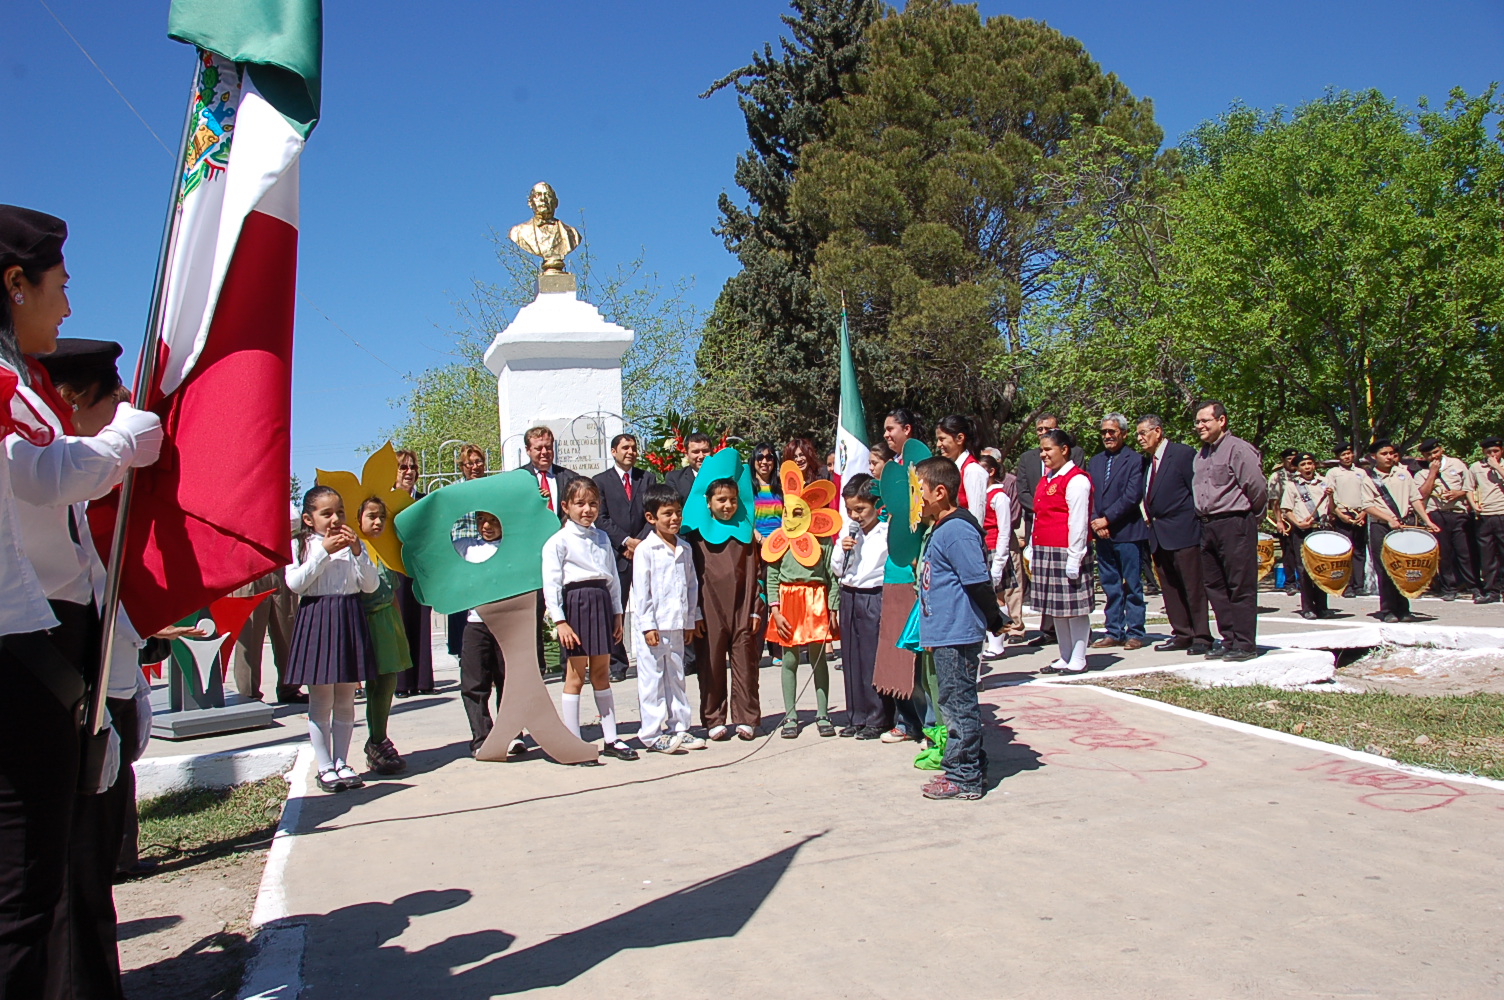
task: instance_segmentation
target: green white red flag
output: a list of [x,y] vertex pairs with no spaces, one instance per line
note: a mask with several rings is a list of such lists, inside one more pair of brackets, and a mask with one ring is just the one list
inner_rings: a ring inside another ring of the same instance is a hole
[[833,473],[840,476],[843,483],[856,474],[870,472],[870,457],[864,406],[861,399],[855,372],[846,312],[843,304],[840,329],[840,389],[839,416],[835,435],[837,463]]
[[[319,116],[322,32],[320,0],[172,0],[168,36],[196,47],[197,65],[161,302],[161,343],[155,378],[143,404],[163,418],[166,441],[159,463],[139,472],[129,515],[121,597],[140,633],[150,634],[290,560],[288,497],[290,469],[291,371],[298,232],[298,167],[300,154]],[[100,504],[90,519],[96,533],[113,528],[113,510]]]

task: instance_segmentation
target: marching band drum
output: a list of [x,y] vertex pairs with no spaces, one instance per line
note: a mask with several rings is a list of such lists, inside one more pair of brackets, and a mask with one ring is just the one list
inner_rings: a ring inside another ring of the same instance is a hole
[[1351,539],[1345,535],[1331,530],[1318,530],[1307,534],[1302,545],[1301,554],[1303,566],[1315,584],[1330,595],[1340,597],[1350,582],[1353,550]]
[[1262,580],[1274,567],[1276,557],[1275,550],[1276,540],[1274,536],[1268,533],[1260,531],[1258,535],[1257,548],[1259,563],[1258,579]]
[[1381,560],[1383,567],[1399,591],[1410,599],[1416,598],[1426,591],[1439,567],[1440,557],[1438,541],[1432,532],[1418,528],[1399,528],[1389,532],[1383,539]]

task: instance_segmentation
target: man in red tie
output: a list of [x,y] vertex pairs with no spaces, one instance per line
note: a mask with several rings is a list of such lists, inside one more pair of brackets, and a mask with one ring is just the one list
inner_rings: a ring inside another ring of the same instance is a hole
[[576,478],[578,474],[554,463],[555,438],[553,432],[546,426],[535,426],[524,432],[524,445],[530,461],[522,467],[538,481],[540,494],[562,522],[565,517],[560,500],[565,487],[571,479]]
[[[624,604],[627,599],[631,585],[634,549],[652,531],[644,517],[643,502],[645,490],[659,481],[653,471],[636,468],[639,449],[637,439],[631,434],[618,434],[611,440],[612,466],[593,478],[602,493],[602,509],[596,526],[607,533],[617,554],[618,573]],[[625,679],[627,668],[625,646],[619,640],[613,649],[610,668],[613,681]]]

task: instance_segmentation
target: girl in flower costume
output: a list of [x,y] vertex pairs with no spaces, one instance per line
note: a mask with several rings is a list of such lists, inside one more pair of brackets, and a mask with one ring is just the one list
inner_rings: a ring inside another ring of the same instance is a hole
[[784,500],[781,525],[763,540],[761,554],[767,566],[766,582],[770,619],[770,635],[783,645],[782,684],[786,714],[781,733],[784,738],[797,738],[797,671],[800,649],[806,646],[813,671],[817,702],[816,727],[822,738],[836,735],[828,716],[829,684],[826,644],[838,637],[839,581],[830,568],[834,537],[842,530],[841,514],[828,507],[837,493],[833,484],[825,479],[806,484],[798,466],[788,460],[779,468]]

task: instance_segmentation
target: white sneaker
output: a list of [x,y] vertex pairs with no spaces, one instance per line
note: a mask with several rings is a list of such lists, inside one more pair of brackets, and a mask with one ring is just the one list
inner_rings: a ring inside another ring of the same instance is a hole
[[706,748],[707,744],[705,740],[694,735],[687,731],[677,734],[679,745],[682,749],[689,750],[702,750]]
[[647,751],[669,754],[675,754],[683,752],[676,740],[666,735],[661,735],[655,739],[644,744]]
[[526,743],[520,738],[516,738],[508,745],[507,752],[507,757],[522,755],[526,750]]

